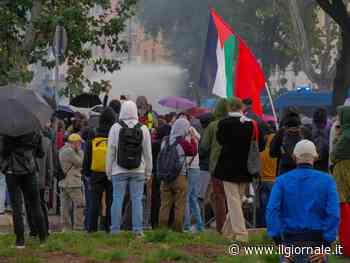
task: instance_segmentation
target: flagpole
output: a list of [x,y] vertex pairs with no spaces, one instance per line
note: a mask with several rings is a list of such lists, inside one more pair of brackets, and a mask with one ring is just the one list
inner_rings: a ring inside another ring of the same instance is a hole
[[266,82],[265,85],[269,99],[270,104],[272,109],[273,115],[276,121],[275,124],[277,132],[279,129],[279,124],[278,119],[275,108],[272,98],[271,92],[269,87]]

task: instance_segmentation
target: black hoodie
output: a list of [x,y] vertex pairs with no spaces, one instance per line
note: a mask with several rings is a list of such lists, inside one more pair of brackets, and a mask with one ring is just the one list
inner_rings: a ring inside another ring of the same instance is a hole
[[97,179],[96,177],[106,177],[106,173],[100,172],[95,172],[91,171],[92,157],[92,140],[99,137],[106,138],[108,138],[109,132],[111,127],[112,127],[116,120],[116,116],[114,112],[111,108],[107,107],[101,115],[99,121],[99,126],[96,132],[91,131],[85,147],[83,165],[83,174],[88,177],[92,177],[92,181],[94,176]]

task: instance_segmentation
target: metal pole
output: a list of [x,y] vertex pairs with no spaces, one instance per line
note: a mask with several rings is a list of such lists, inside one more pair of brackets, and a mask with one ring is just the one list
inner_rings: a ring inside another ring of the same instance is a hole
[[56,41],[55,46],[56,44],[55,61],[55,81],[54,92],[54,96],[56,107],[58,106],[56,102],[57,102],[56,94],[58,89],[59,81],[59,63],[60,65],[59,58],[60,54],[59,54],[60,38],[61,37],[56,37]]
[[278,119],[274,105],[271,94],[271,92],[269,87],[266,82],[265,85],[269,99],[270,104],[272,109],[273,115],[276,121],[275,123],[276,127],[277,132],[279,129],[279,124]]

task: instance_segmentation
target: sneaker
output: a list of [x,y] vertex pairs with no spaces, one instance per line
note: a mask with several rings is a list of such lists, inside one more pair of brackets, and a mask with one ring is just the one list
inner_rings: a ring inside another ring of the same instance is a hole
[[24,240],[17,240],[16,243],[16,249],[25,249],[25,245]]

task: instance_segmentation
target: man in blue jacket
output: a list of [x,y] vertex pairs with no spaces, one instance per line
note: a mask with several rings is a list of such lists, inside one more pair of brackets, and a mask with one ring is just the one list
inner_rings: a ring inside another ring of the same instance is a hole
[[[266,214],[268,233],[278,245],[282,244],[286,246],[303,247],[330,247],[332,243],[336,240],[339,222],[339,201],[335,182],[330,175],[313,169],[313,165],[318,156],[315,145],[310,140],[303,140],[296,144],[294,151],[294,157],[297,164],[297,168],[277,178],[271,194]],[[327,262],[327,256],[324,254],[310,254],[310,252],[303,249],[304,255],[290,255],[282,257],[282,262],[313,262],[320,263]]]

